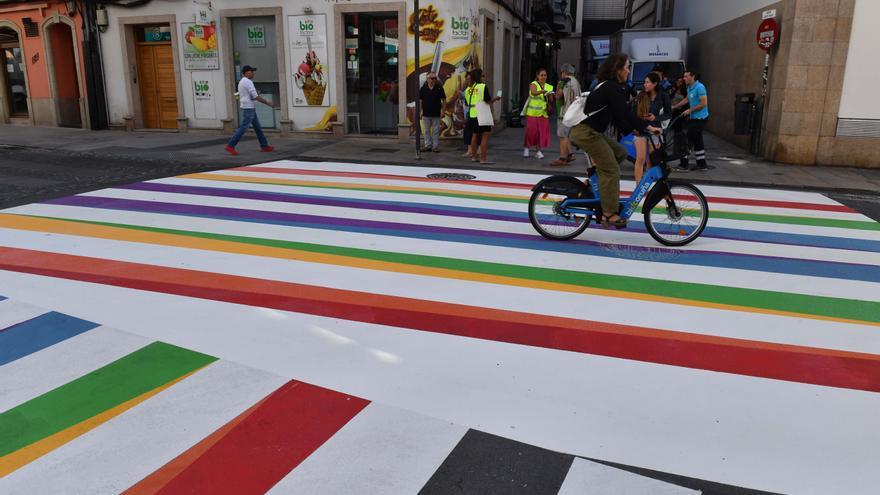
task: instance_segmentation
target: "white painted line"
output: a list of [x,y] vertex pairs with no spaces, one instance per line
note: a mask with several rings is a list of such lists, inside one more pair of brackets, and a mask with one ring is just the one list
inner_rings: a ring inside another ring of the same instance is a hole
[[559,495],[700,495],[700,490],[692,490],[597,463],[576,457],[558,494]]

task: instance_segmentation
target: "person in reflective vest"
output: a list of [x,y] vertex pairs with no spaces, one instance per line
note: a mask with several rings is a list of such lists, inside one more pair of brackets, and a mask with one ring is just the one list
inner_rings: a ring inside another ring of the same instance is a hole
[[[475,69],[470,73],[472,84],[465,91],[465,97],[469,111],[467,124],[470,128],[472,132],[472,140],[467,154],[473,162],[479,162],[482,164],[490,164],[487,158],[489,135],[490,137],[492,126],[490,125],[480,126],[477,118],[478,112],[477,107],[477,103],[481,101],[490,104],[501,99],[498,97],[492,97],[488,85],[483,82],[483,74],[481,69]],[[479,148],[479,156],[477,151]]]
[[554,95],[553,86],[547,83],[547,71],[542,68],[537,71],[535,80],[529,86],[529,97],[526,103],[526,129],[524,137],[524,144],[523,157],[529,158],[530,147],[537,147],[536,158],[540,159],[544,156],[541,149],[549,147],[550,141],[550,124],[547,104],[552,102]]

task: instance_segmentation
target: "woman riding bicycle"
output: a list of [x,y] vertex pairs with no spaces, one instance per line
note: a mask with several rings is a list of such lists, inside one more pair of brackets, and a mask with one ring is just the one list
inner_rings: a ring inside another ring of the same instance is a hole
[[627,153],[624,147],[604,133],[611,122],[621,134],[628,134],[634,130],[644,135],[648,132],[660,135],[661,129],[649,126],[649,123],[635,116],[627,103],[627,90],[625,85],[629,74],[629,60],[626,54],[611,54],[598,70],[597,78],[600,84],[590,94],[585,105],[584,112],[588,117],[571,130],[570,140],[588,154],[598,170],[602,210],[602,224],[607,227],[626,228],[626,221],[619,216],[620,165],[626,159]]

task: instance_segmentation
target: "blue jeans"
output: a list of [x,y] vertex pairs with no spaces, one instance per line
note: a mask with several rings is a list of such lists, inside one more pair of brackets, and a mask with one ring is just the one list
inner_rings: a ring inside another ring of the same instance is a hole
[[238,143],[241,138],[250,127],[253,126],[261,147],[267,147],[268,143],[256,114],[256,110],[251,108],[252,109],[241,109],[242,115],[241,123],[239,127],[228,143],[229,146],[234,148]]

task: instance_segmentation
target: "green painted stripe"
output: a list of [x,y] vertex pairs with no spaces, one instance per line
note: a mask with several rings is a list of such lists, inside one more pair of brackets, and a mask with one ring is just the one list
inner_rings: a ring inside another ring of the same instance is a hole
[[[842,228],[859,230],[880,231],[880,222],[871,221],[849,220],[808,217],[719,211],[711,208],[710,203],[711,217],[736,220],[776,223],[810,226]],[[407,190],[389,190],[377,188],[363,188],[354,186],[350,187],[314,185],[286,184],[279,184],[271,182],[249,181],[222,181],[246,184],[260,184],[293,187],[299,187],[356,191],[377,192],[396,194],[402,194],[434,196],[522,204],[527,204],[529,199],[501,198],[475,194],[438,192]]]
[[70,427],[163,385],[212,362],[217,358],[161,342],[154,342],[103,367],[0,414],[0,457],[9,454],[51,435]]
[[338,255],[347,257],[444,269],[593,288],[621,291],[637,294],[677,298],[686,300],[747,307],[869,322],[880,322],[880,303],[870,301],[743,288],[576,271],[460,259],[325,245],[290,241],[148,227],[143,226],[54,218],[57,220],[216,240],[285,249],[291,249],[317,253]]

